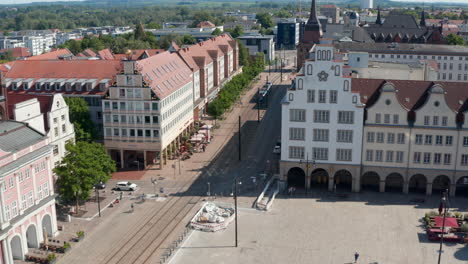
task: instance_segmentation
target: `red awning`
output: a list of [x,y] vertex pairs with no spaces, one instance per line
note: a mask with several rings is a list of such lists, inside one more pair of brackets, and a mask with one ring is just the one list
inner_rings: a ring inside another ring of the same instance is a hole
[[[446,217],[445,224],[446,227],[459,227],[458,223],[456,218],[450,217]],[[442,227],[443,223],[443,217],[434,217],[435,222],[437,227]]]

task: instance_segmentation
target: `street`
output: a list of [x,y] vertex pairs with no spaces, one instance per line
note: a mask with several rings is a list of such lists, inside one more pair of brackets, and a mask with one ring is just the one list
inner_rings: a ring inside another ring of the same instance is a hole
[[[84,241],[73,246],[73,250],[60,259],[60,263],[155,263],[160,261],[166,249],[183,232],[188,221],[200,207],[200,203],[209,190],[212,196],[227,196],[231,194],[234,180],[236,176],[241,184],[239,190],[240,196],[252,196],[251,203],[258,193],[256,189],[260,190],[258,174],[264,172],[274,173],[277,168],[278,154],[273,154],[273,148],[280,135],[280,114],[281,108],[279,103],[285,92],[287,81],[280,85],[280,72],[267,72],[261,74],[261,78],[250,90],[246,91],[241,100],[226,116],[225,120],[219,120],[220,128],[213,131],[214,139],[207,147],[206,152],[194,154],[190,160],[180,162],[180,175],[178,160],[170,161],[162,170],[152,169],[146,171],[140,179],[131,181],[138,184],[139,188],[134,194],[123,199],[117,207],[105,209],[101,218],[95,218],[89,221],[73,218],[72,228],[84,228],[88,234]],[[266,81],[267,74],[273,87],[269,96],[269,107],[260,110],[262,121],[257,123],[258,110],[256,106],[255,93]],[[158,179],[157,188],[163,188],[165,194],[169,195],[166,199],[139,201],[134,197],[143,193],[150,194],[154,192],[154,187],[151,183],[151,178]],[[242,160],[238,161],[238,119],[241,115],[241,152]],[[118,180],[110,180],[107,188],[112,187]],[[130,210],[131,203],[135,207],[134,211]],[[119,193],[107,194],[117,197]],[[255,184],[252,177],[256,177]],[[283,74],[284,80],[287,74]]]

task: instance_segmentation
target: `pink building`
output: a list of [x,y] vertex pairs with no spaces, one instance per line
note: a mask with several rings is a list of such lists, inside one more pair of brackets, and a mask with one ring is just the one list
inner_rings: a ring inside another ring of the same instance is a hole
[[47,136],[31,128],[24,123],[13,121],[0,121],[0,202],[1,206],[0,215],[0,263],[10,264],[16,259],[22,260],[30,248],[37,248],[46,235],[51,236],[55,235],[57,231],[55,204],[55,196],[53,191],[52,170],[52,148],[49,143]]

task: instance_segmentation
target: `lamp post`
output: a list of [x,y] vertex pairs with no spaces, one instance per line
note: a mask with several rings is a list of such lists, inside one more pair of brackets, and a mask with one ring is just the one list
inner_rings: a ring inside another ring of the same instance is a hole
[[153,184],[154,192],[155,198],[156,196],[156,188],[157,180],[152,178],[151,179],[151,183]]
[[210,194],[210,182],[207,182],[208,187],[207,196],[210,196],[211,192]]
[[98,207],[98,214],[100,218],[101,216],[100,201],[99,195],[99,191],[97,187],[97,183],[94,187],[96,195]]
[[238,185],[240,185],[243,183],[239,181],[238,181],[236,176],[234,184],[234,193],[235,211],[235,247],[238,247],[238,216],[237,203],[238,189]]
[[441,234],[440,246],[439,251],[438,260],[438,264],[442,263],[441,262],[442,247],[443,243],[444,234],[446,218],[447,210],[447,195],[448,191],[447,189],[444,193],[443,191],[443,196],[441,200],[442,205],[444,210],[442,227]]

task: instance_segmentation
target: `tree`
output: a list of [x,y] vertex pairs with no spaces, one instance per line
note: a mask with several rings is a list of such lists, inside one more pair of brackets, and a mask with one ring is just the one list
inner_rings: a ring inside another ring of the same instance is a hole
[[449,45],[464,45],[464,39],[460,36],[452,34],[450,34],[446,37],[446,41],[447,41]]
[[243,43],[241,43],[238,39],[239,55],[239,61],[240,65],[247,66],[248,66],[249,62],[249,55],[248,50]]
[[162,27],[160,23],[152,22],[150,24],[149,22],[146,26],[147,29],[161,29]]
[[94,122],[90,118],[89,108],[88,105],[84,99],[77,97],[65,97],[65,100],[69,108],[70,120],[73,123],[75,131],[75,136],[77,141],[85,141],[90,142],[97,138],[97,134]]
[[136,38],[134,39],[141,40],[145,40],[146,38],[146,33],[145,31],[142,23],[140,23],[137,27],[135,31],[134,37]]
[[269,28],[273,27],[273,21],[271,15],[268,13],[258,13],[256,16],[256,18],[261,25],[265,28]]
[[11,50],[8,50],[0,54],[0,61],[2,61],[2,63],[3,63],[7,62],[12,61],[16,58],[14,58]]
[[106,151],[102,145],[97,143],[79,141],[75,144],[68,144],[65,146],[67,153],[58,166],[54,170],[54,172],[58,177],[57,181],[58,191],[63,200],[68,201],[76,201],[77,208],[76,212],[78,212],[78,202],[89,198],[92,189],[94,185],[100,182],[105,182],[110,179],[112,173],[116,171],[116,164],[106,152]]
[[193,36],[189,35],[185,35],[181,38],[183,39],[181,40],[183,44],[188,44],[186,45],[194,44],[196,43],[196,39]]
[[212,35],[218,36],[222,34],[222,31],[218,28],[217,28],[212,32],[211,36]]
[[234,38],[236,38],[242,35],[243,35],[244,31],[243,33],[243,27],[239,25],[238,25],[233,29],[229,29],[224,31],[230,33],[230,35]]

